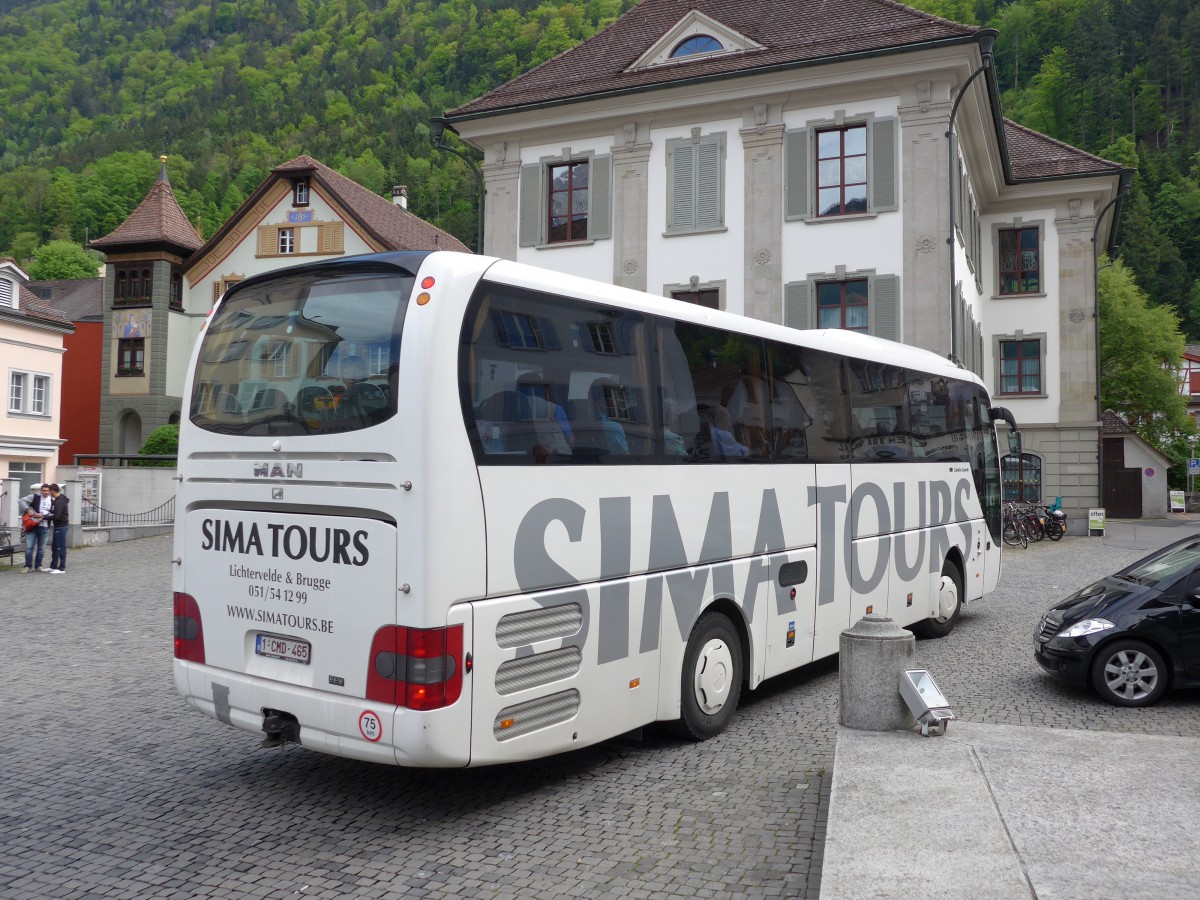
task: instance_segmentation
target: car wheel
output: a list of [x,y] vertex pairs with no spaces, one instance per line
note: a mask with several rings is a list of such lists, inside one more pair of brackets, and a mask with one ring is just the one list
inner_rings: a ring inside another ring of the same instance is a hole
[[951,560],[947,559],[943,565],[939,587],[937,614],[913,625],[912,629],[915,634],[928,638],[939,638],[950,634],[954,629],[959,618],[962,606],[962,580],[958,568]]
[[693,630],[686,647],[681,676],[681,718],[673,723],[676,734],[695,740],[705,740],[719,734],[732,719],[740,696],[743,674],[742,648],[740,639],[732,622],[720,612],[710,612],[700,618]]
[[1093,660],[1091,668],[1091,680],[1094,687],[1105,700],[1116,705],[1130,707],[1144,707],[1157,702],[1167,688],[1168,672],[1162,656],[1151,646],[1135,640],[1121,640],[1102,647]]

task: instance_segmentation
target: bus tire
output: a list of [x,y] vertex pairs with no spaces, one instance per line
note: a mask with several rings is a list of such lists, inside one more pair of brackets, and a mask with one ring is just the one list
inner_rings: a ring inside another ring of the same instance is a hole
[[702,616],[693,628],[685,652],[681,677],[681,716],[673,725],[673,730],[682,737],[697,741],[711,738],[723,731],[732,719],[740,697],[743,677],[742,645],[737,630],[726,615],[713,611]]
[[[954,630],[962,610],[962,576],[956,564],[949,557],[944,563],[939,584],[939,615],[933,616],[912,625],[913,632],[919,636],[930,638],[938,638],[947,636]],[[946,592],[952,592],[952,611],[947,614],[941,613],[944,603],[947,599]]]

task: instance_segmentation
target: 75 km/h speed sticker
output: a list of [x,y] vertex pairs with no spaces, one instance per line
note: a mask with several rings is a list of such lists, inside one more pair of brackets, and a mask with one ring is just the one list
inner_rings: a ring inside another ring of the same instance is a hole
[[371,742],[378,742],[382,736],[382,726],[380,720],[376,714],[368,709],[360,714],[359,723],[360,732],[365,739]]

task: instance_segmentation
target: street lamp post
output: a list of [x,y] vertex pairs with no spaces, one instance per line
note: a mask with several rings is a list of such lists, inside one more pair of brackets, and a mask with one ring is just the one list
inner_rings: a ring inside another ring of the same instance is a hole
[[955,238],[955,198],[956,176],[954,132],[954,123],[959,106],[972,82],[992,66],[993,60],[993,48],[998,32],[989,29],[979,33],[979,45],[982,58],[982,64],[967,79],[959,89],[952,105],[947,126],[949,201],[949,234],[947,240],[949,256],[950,290],[949,295],[951,310],[951,351],[949,355],[950,361],[958,365],[959,359],[957,309],[955,301],[956,275],[954,242]]
[[477,214],[477,233],[475,251],[478,255],[483,253],[484,231],[484,207],[485,197],[483,173],[477,162],[465,153],[445,143],[444,138],[447,129],[457,134],[444,117],[432,117],[430,120],[435,149],[452,153],[467,162],[476,178],[478,195]]

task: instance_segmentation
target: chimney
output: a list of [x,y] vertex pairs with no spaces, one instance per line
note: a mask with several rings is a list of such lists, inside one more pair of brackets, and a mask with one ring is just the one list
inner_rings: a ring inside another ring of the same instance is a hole
[[392,202],[402,208],[407,210],[408,206],[408,189],[406,185],[394,185],[392,188]]

